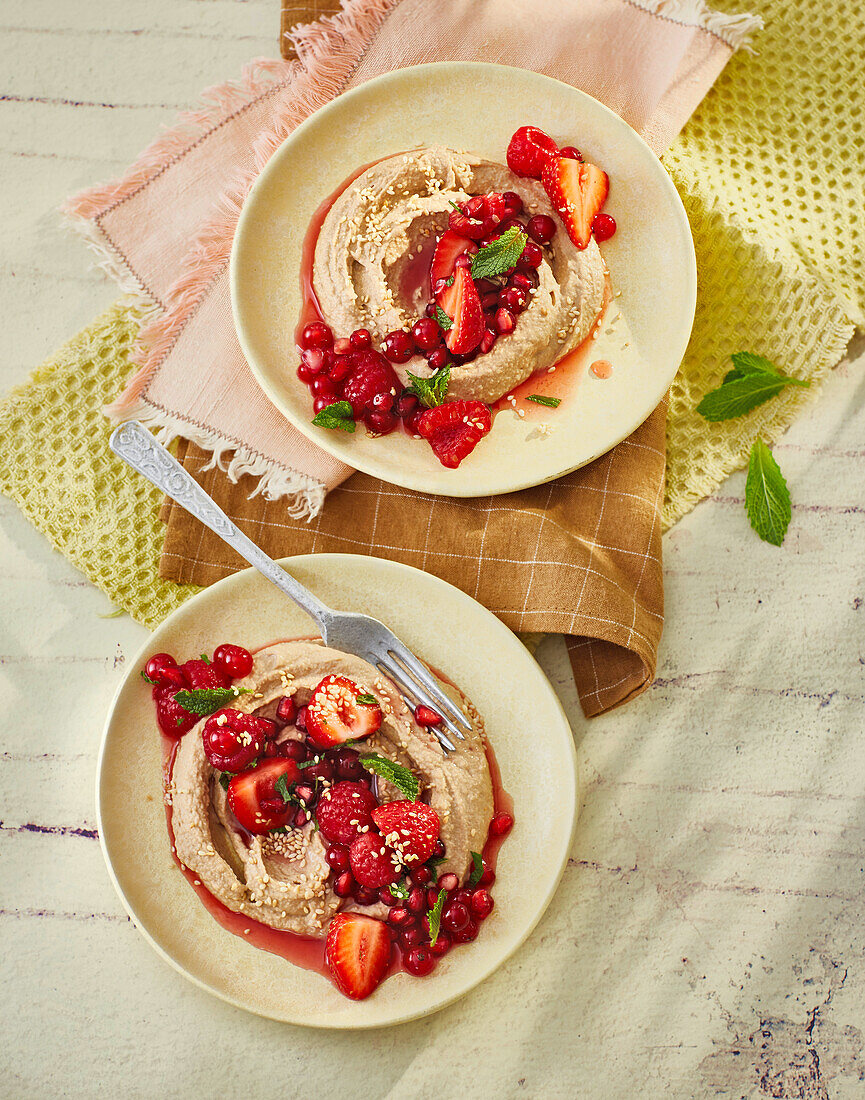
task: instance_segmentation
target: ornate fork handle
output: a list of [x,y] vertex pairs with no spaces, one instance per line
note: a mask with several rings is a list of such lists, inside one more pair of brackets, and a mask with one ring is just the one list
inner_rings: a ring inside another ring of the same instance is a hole
[[292,577],[246,536],[155,438],[138,421],[131,421],[116,428],[110,438],[110,446],[115,453],[215,533],[315,620],[324,636],[334,612]]

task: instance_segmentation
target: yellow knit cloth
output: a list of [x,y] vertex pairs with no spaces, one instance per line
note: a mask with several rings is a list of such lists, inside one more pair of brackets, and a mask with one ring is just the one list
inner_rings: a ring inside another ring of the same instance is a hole
[[[865,0],[825,0],[816,8],[811,0],[760,0],[752,6],[767,22],[756,40],[757,54],[736,54],[664,160],[685,202],[695,240],[700,280],[695,328],[682,368],[671,392],[665,522],[669,526],[745,461],[755,435],[774,441],[818,391],[791,387],[742,419],[711,425],[694,412],[697,403],[725,374],[731,352],[748,349],[765,355],[786,371],[818,381],[838,362],[855,327],[865,325],[865,90],[861,76],[861,42],[865,20]],[[43,365],[0,406],[0,427],[6,453],[0,486],[57,548],[134,618],[153,627],[196,589],[159,580],[157,567],[163,532],[158,516],[160,494],[113,456],[107,445],[109,427],[100,410],[121,391],[132,369],[129,355],[139,319],[129,306],[120,301]]]

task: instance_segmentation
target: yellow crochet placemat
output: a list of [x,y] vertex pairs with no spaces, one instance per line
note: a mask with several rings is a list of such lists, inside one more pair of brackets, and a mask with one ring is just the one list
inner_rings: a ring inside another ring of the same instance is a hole
[[[746,460],[754,436],[776,440],[820,388],[791,388],[739,420],[709,425],[693,411],[702,396],[723,378],[731,352],[748,349],[765,355],[786,371],[819,380],[839,361],[855,327],[865,325],[865,143],[862,130],[865,105],[860,53],[865,0],[825,0],[817,13],[811,0],[760,0],[747,6],[764,16],[767,26],[756,38],[757,54],[735,55],[664,160],[685,202],[698,253],[699,291],[694,333],[670,399],[665,523],[669,527]],[[66,556],[134,618],[153,627],[196,589],[163,582],[156,572],[164,529],[158,519],[160,496],[112,455],[107,446],[109,427],[99,410],[122,389],[133,368],[128,357],[139,318],[121,301],[75,337],[0,405],[0,426],[7,453],[0,486]],[[729,10],[743,5],[725,0],[719,6]]]

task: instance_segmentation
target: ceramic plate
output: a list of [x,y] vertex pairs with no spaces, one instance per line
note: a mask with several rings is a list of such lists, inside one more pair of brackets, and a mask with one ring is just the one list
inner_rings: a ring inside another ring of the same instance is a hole
[[[269,398],[301,432],[345,463],[391,483],[436,494],[474,496],[504,493],[548,481],[592,461],[634,431],[660,402],[677,371],[691,332],[696,296],[696,264],[685,210],[669,177],[654,153],[622,119],[591,97],[563,83],[527,71],[486,64],[450,63],[419,66],[374,79],[343,95],[305,121],[279,148],[255,183],[243,209],[234,242],[231,269],[233,311],[239,339],[252,370]],[[441,466],[427,445],[398,431],[384,438],[369,437],[363,429],[353,435],[312,426],[311,396],[294,372],[299,362],[293,339],[301,307],[299,277],[302,242],[313,212],[358,166],[419,145],[441,143],[503,162],[510,134],[525,123],[540,126],[564,144],[574,144],[611,175],[610,197],[605,209],[617,219],[618,233],[601,247],[617,292],[581,363],[568,397],[557,410],[530,405],[523,421],[510,408],[497,414],[492,431],[455,472]],[[598,379],[586,369],[594,359],[606,359],[614,366],[610,378]],[[543,422],[556,428],[547,435]]]
[[450,1003],[487,977],[526,939],[552,898],[567,860],[576,815],[577,783],[573,735],[555,693],[534,659],[510,631],[478,603],[445,582],[402,564],[351,555],[314,555],[284,560],[293,575],[334,608],[367,612],[387,623],[412,649],[463,687],[484,718],[506,790],[514,796],[516,824],[499,855],[495,888],[496,907],[477,940],[446,955],[430,978],[417,979],[401,972],[383,983],[367,1001],[348,1001],[322,974],[298,968],[226,931],[210,916],[171,858],[162,796],[161,751],[149,690],[138,674],[147,656],[163,650],[185,656],[211,650],[222,641],[238,642],[254,650],[273,640],[314,633],[312,621],[253,570],[236,573],[186,602],[149,638],[116,695],[103,736],[97,781],[97,811],[101,842],[113,881],[130,916],[154,948],[187,977],[222,999],[260,1015],[297,1024],[333,1028],[363,1028],[391,1024],[425,1015]]

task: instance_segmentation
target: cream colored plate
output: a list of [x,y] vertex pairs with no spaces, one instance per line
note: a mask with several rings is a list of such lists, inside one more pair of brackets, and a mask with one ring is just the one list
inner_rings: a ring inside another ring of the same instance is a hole
[[566,864],[576,815],[577,781],[573,735],[554,691],[530,653],[500,621],[464,593],[437,578],[398,563],[352,555],[309,555],[284,560],[291,573],[334,608],[367,612],[384,621],[418,654],[442,670],[466,691],[484,718],[506,789],[514,797],[516,825],[500,851],[495,888],[496,908],[474,943],[459,947],[441,961],[432,977],[420,980],[401,973],[388,980],[365,1002],[352,1002],[341,995],[324,975],[298,968],[226,931],[210,916],[171,858],[162,796],[161,751],[149,689],[138,674],[148,655],[165,650],[187,659],[228,640],[255,649],[273,640],[314,633],[313,622],[252,569],[233,575],[189,600],[156,630],[134,662],[114,700],[103,735],[97,781],[97,812],[101,843],[115,886],[138,928],[161,955],[194,982],[232,1004],[274,1019],[316,1027],[363,1028],[391,1024],[425,1015],[452,1002],[490,974],[526,939],[550,901]]
[[[691,332],[696,296],[696,266],[692,239],[683,206],[667,173],[652,151],[623,120],[591,97],[553,79],[523,70],[484,64],[452,63],[420,66],[379,77],[343,95],[308,119],[285,141],[258,178],[242,212],[230,261],[233,311],[240,344],[259,383],[276,407],[310,439],[348,464],[391,483],[436,494],[472,497],[502,493],[549,481],[602,455],[638,427],[664,396],[678,368]],[[622,315],[614,324],[604,323],[586,364],[601,357],[613,363],[613,375],[604,381],[584,372],[568,399],[556,410],[538,407],[523,422],[510,409],[496,415],[493,430],[455,472],[442,467],[426,444],[397,431],[384,439],[313,427],[311,397],[294,372],[299,362],[293,340],[301,303],[299,276],[302,241],[314,209],[360,165],[422,144],[443,143],[503,162],[512,131],[524,124],[538,125],[564,144],[574,144],[611,175],[608,211],[618,220],[618,233],[601,247],[618,291],[606,318]],[[556,427],[551,435],[537,430],[545,422]]]

